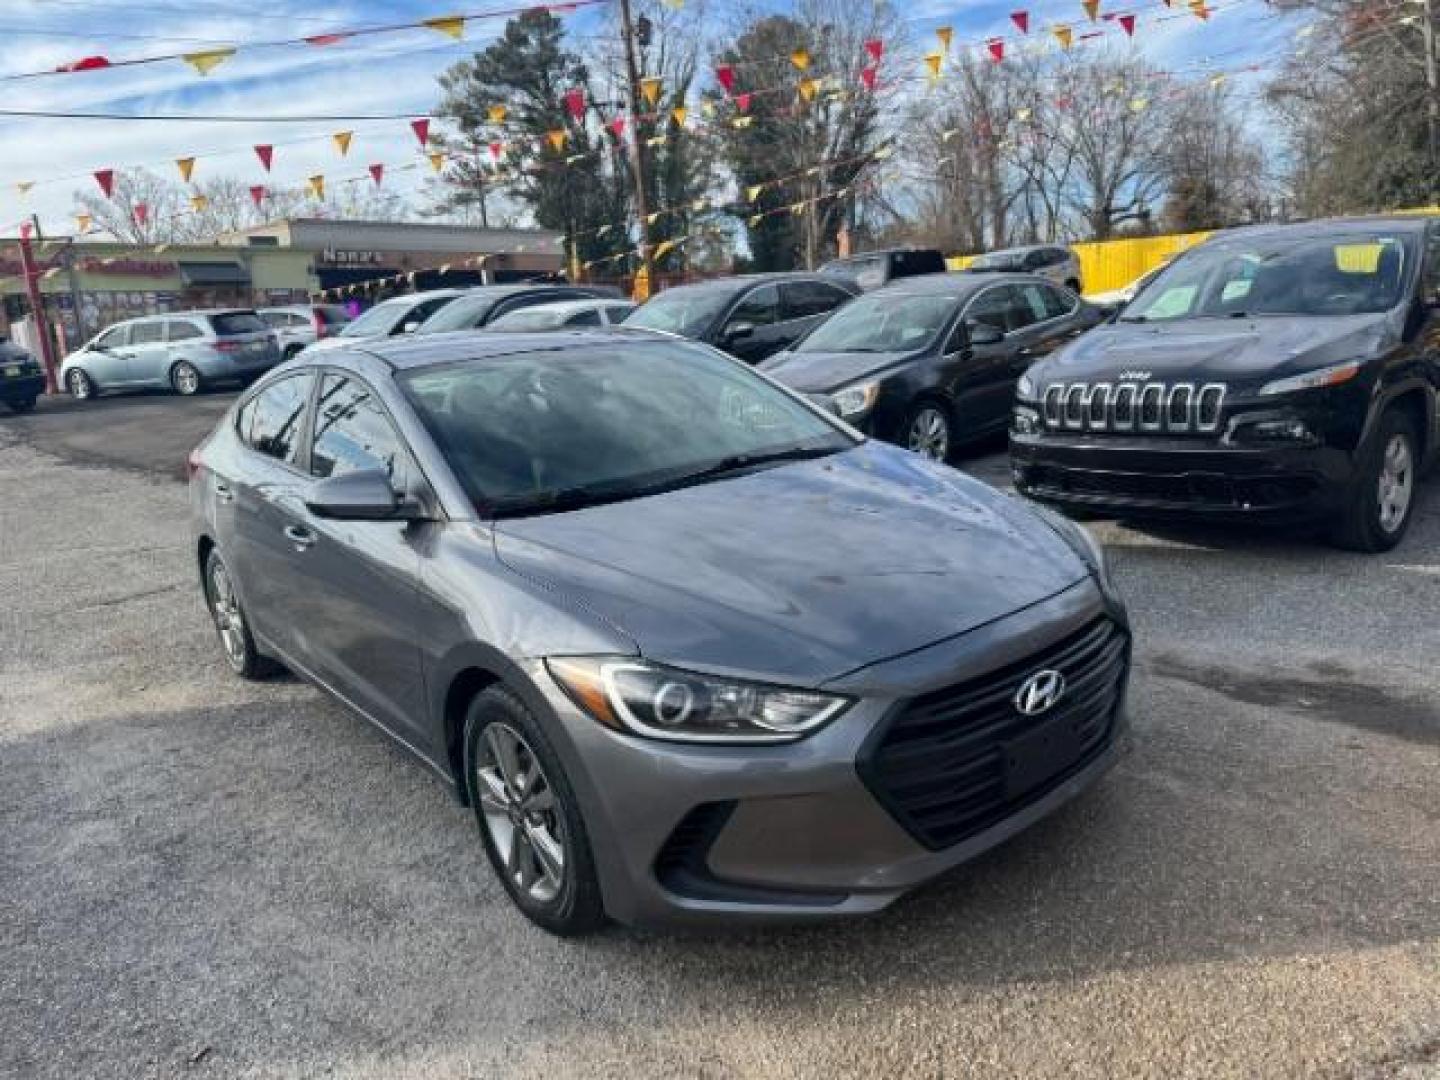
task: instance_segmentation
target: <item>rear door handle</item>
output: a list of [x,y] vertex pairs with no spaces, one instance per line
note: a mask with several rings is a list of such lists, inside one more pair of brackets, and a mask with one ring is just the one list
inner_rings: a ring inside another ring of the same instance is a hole
[[315,534],[308,529],[295,525],[285,526],[284,532],[285,536],[293,544],[297,551],[303,552],[312,546],[316,539]]
[[234,495],[229,486],[224,482],[217,480],[214,484],[214,491],[218,499],[223,502],[229,503],[234,500]]

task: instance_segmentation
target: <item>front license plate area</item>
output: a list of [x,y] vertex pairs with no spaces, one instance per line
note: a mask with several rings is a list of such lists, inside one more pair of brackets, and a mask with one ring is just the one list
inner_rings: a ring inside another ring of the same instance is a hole
[[1071,718],[1057,717],[1041,724],[1025,734],[1004,744],[1002,748],[1006,797],[1012,799],[1023,797],[1064,771],[1081,756],[1083,740],[1077,730],[1080,721]]

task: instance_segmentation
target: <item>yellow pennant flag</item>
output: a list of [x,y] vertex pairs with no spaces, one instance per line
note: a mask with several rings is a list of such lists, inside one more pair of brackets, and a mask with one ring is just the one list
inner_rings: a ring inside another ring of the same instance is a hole
[[34,185],[33,181],[19,182],[16,185],[17,190],[21,196],[27,195]]
[[1148,99],[1141,97],[1135,97],[1130,102],[1130,107],[1133,112],[1142,112],[1148,107]]
[[1082,0],[1082,6],[1089,20],[1093,22],[1097,20],[1100,6],[1100,0]]
[[802,80],[799,85],[799,92],[801,97],[807,102],[813,100],[820,86],[820,80],[811,78]]
[[198,213],[204,210],[208,205],[209,200],[207,196],[201,194],[191,195],[189,202],[193,211]]
[[1052,28],[1052,32],[1063,50],[1069,50],[1073,43],[1073,30],[1067,25],[1060,25]]
[[747,220],[747,224],[751,227],[758,226],[766,215],[762,213],[750,215]]
[[647,102],[653,107],[657,104],[663,83],[659,77],[648,77],[641,80],[641,90]]
[[1211,77],[1210,84],[1213,88],[1218,88],[1225,83],[1227,76],[1222,72]]
[[1032,110],[1027,107],[1023,107],[1017,110],[1017,118],[1019,122],[1024,123],[1029,121],[1032,115]]
[[353,131],[341,131],[333,134],[332,138],[337,149],[342,157],[347,156],[353,137]]
[[463,37],[466,19],[462,16],[443,16],[423,20],[423,25],[435,31],[446,35],[458,40]]
[[688,114],[687,109],[683,106],[678,106],[672,109],[672,117],[677,126],[684,127]]
[[713,117],[716,113],[716,107],[712,101],[706,99],[701,102],[702,113],[708,117]]
[[1211,11],[1204,0],[1190,0],[1189,8],[1195,16],[1203,20],[1207,20]]
[[183,182],[187,183],[191,180],[196,160],[194,157],[181,158],[176,160],[176,165]]
[[737,117],[732,120],[732,126],[737,129],[745,129],[751,126],[755,117],[748,115]]
[[947,25],[937,28],[935,32],[937,37],[941,43],[943,49],[949,51],[953,38],[953,28]]
[[325,184],[325,179],[323,174],[318,174],[308,178],[307,186],[310,194],[318,200],[324,200]]
[[498,124],[505,122],[507,112],[507,107],[503,104],[496,104],[489,107],[488,112],[488,117],[491,123]]
[[91,215],[83,213],[76,215],[77,230],[82,233],[87,232],[90,228],[93,220]]
[[655,136],[651,137],[646,140],[646,146],[653,148],[662,145],[666,142],[666,137],[663,133]]
[[807,70],[810,65],[811,59],[807,50],[803,49],[796,49],[790,55],[790,59],[792,63],[798,70],[803,71]]
[[933,82],[940,78],[941,67],[944,57],[942,53],[938,52],[933,52],[928,54],[924,58],[924,62],[927,68],[929,79]]
[[193,67],[201,76],[206,76],[216,67],[234,54],[236,50],[232,48],[221,48],[184,54],[181,58]]
[[427,156],[433,171],[438,173],[442,170],[445,163],[445,154],[442,152],[430,152]]
[[746,187],[747,201],[753,203],[763,191],[765,186],[764,184],[756,184]]
[[670,239],[672,240],[666,240],[657,245],[652,254],[652,258],[659,259],[676,247],[678,240]]
[[547,132],[547,140],[554,151],[559,152],[564,148],[567,136],[563,129],[553,129]]

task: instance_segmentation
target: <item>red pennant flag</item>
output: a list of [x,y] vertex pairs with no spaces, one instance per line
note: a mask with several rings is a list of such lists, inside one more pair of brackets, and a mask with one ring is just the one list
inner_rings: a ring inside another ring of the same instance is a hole
[[727,64],[716,67],[715,72],[717,78],[727,95],[731,93],[733,89],[735,78],[734,70],[732,66]]
[[114,185],[114,171],[111,169],[105,169],[94,172],[94,177],[103,193],[107,198],[112,196]]
[[381,162],[376,164],[372,164],[367,168],[377,187],[382,184],[384,170],[384,166]]
[[498,161],[501,156],[503,148],[502,144],[498,141],[492,141],[489,145],[489,149],[493,160]]
[[567,109],[574,120],[579,121],[583,118],[585,106],[584,90],[577,88],[565,92],[564,99]]
[[748,112],[751,103],[752,95],[749,91],[735,96],[735,104],[740,112]]
[[867,90],[874,91],[876,85],[877,73],[877,69],[873,67],[866,67],[861,70],[860,75],[861,80]]
[[1063,96],[1056,99],[1055,104],[1057,109],[1062,110],[1068,110],[1072,104],[1072,99],[1068,96]]
[[262,185],[257,185],[249,187],[249,193],[253,203],[257,208],[260,207],[267,194],[266,188]]
[[626,120],[624,116],[617,116],[608,125],[611,132],[617,140],[622,138],[625,130]]
[[1028,11],[1020,10],[1011,13],[1011,19],[1022,33],[1028,33],[1029,25],[1029,15]]
[[430,122],[429,118],[419,118],[411,122],[411,127],[422,148],[428,144],[429,134],[429,126]]
[[144,203],[136,203],[133,208],[132,214],[137,225],[144,226],[148,220],[148,205]]
[[1122,14],[1118,16],[1118,21],[1127,35],[1133,37],[1137,17],[1133,14]]
[[83,58],[73,62],[61,65],[55,69],[57,72],[66,73],[80,72],[111,67],[111,63],[106,57],[98,55]]
[[268,144],[260,144],[253,147],[263,167],[267,173],[271,171],[273,156],[273,146]]
[[878,65],[883,57],[884,45],[882,39],[870,39],[864,42],[864,48],[874,63]]
[[995,38],[987,41],[987,48],[993,61],[1000,62],[1004,60],[1005,46],[1003,39]]

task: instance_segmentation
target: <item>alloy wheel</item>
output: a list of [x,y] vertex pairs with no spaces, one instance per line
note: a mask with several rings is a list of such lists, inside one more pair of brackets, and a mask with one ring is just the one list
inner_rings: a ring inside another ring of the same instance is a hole
[[174,386],[178,393],[187,396],[197,393],[200,387],[200,379],[199,374],[194,367],[186,363],[182,363],[176,367],[173,376]]
[[1414,483],[1413,457],[1409,439],[1403,433],[1394,433],[1385,448],[1378,480],[1378,496],[1377,501],[1380,527],[1387,534],[1393,534],[1405,521],[1413,495]]
[[244,619],[233,586],[224,564],[216,560],[211,571],[211,603],[212,613],[228,662],[238,671],[244,668],[246,649]]
[[932,406],[925,406],[915,413],[907,433],[907,448],[912,451],[932,460],[943,462],[947,458],[949,446],[949,422],[939,409]]
[[534,901],[547,904],[554,901],[564,889],[568,864],[565,826],[557,796],[532,748],[518,731],[499,721],[490,723],[482,733],[476,753],[476,786],[487,831],[511,884]]
[[83,400],[91,397],[92,387],[89,377],[82,371],[77,369],[70,372],[67,380],[71,395],[78,400]]

